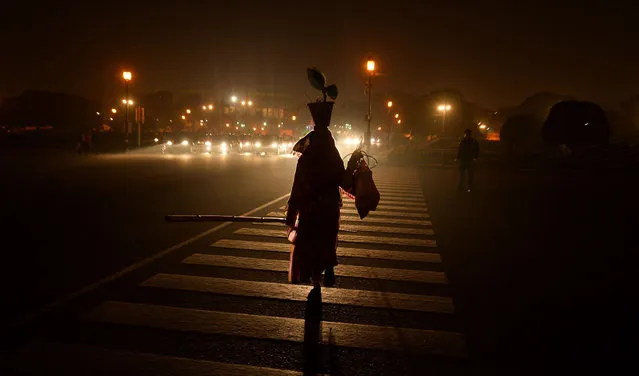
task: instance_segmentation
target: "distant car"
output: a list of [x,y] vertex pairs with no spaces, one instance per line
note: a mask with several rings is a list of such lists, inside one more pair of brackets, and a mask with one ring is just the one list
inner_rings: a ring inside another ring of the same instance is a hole
[[268,135],[263,135],[255,138],[254,145],[254,152],[258,154],[265,155],[277,155],[285,152],[281,148],[281,144],[280,140],[278,136]]
[[245,153],[254,153],[256,148],[256,141],[253,137],[244,135],[246,136],[240,136],[238,139],[238,152]]
[[286,154],[291,153],[296,141],[293,137],[288,136],[284,136],[279,139],[279,150],[281,154]]
[[183,134],[167,134],[164,138],[162,148],[162,153],[171,154],[176,154],[193,153],[197,148],[195,138],[193,135]]

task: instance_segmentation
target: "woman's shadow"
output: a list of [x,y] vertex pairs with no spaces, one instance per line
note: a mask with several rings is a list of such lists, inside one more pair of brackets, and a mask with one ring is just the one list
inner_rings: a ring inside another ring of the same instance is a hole
[[[320,287],[316,287],[311,290],[307,297],[305,318],[303,353],[304,375],[314,375],[328,373],[332,375],[340,375],[335,359],[330,353],[328,363],[325,367],[323,359],[322,332],[321,324],[322,320],[322,300]],[[329,345],[328,351],[331,352],[331,338],[327,338]]]

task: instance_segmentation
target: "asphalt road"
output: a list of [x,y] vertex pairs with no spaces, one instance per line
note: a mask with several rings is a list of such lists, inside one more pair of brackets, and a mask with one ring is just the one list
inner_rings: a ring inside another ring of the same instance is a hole
[[[272,225],[234,224],[218,229],[62,306],[3,341],[7,351],[0,364],[12,372],[28,374],[57,371],[66,374],[296,374],[310,364],[327,373],[349,375],[496,374],[551,373],[561,367],[618,369],[632,358],[633,297],[635,252],[632,235],[637,226],[633,178],[627,174],[498,170],[480,167],[473,193],[455,193],[456,178],[454,169],[417,169],[382,166],[374,172],[383,195],[379,210],[364,221],[355,219],[351,202],[344,207],[336,287],[322,290],[321,298],[308,294],[310,288],[286,284],[288,246],[281,228]],[[2,276],[4,320],[18,317],[212,228],[211,224],[165,224],[162,217],[168,213],[198,212],[240,214],[254,209],[254,215],[280,215],[284,199],[272,202],[289,191],[295,162],[294,158],[245,156],[197,157],[130,155],[67,159],[53,168],[30,162],[29,186],[15,179],[2,187],[7,212],[18,219],[3,225],[6,267]],[[25,177],[24,171],[3,164],[3,172]]]
[[184,155],[164,156],[156,154],[104,155],[83,158],[73,154],[50,152],[34,155],[30,149],[28,154],[17,151],[3,154],[1,169],[3,182],[0,186],[2,205],[3,272],[0,276],[0,316],[5,320],[24,314],[69,293],[210,228],[210,224],[193,224],[186,226],[169,226],[163,221],[166,214],[183,213],[241,214],[289,191],[295,164],[295,159],[252,156],[215,156],[198,158]]

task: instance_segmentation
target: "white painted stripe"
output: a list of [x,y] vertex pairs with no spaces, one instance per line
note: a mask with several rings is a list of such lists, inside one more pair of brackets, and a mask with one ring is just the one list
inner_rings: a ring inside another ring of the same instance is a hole
[[[395,205],[402,206],[402,205],[406,206],[407,205],[421,207],[427,207],[426,203],[422,200],[401,201],[395,200],[391,200],[387,198],[382,196],[378,206]],[[354,205],[356,201],[349,199],[347,200],[343,200],[343,205]]]
[[[350,265],[340,265],[335,268],[335,275],[343,277],[415,282],[434,284],[447,284],[448,282],[443,272],[406,269],[380,268]],[[195,253],[182,261],[186,264],[202,265],[222,267],[280,272],[288,272],[289,260],[279,260],[217,255]]]
[[[421,193],[387,193],[381,192],[380,194],[383,198],[397,200],[404,199],[408,201],[419,200],[423,200],[425,201],[424,195]],[[344,199],[351,199],[346,196],[344,196]]]
[[[297,319],[212,311],[133,303],[110,301],[102,304],[85,316],[86,320],[116,324],[148,327],[168,330],[194,332],[296,342],[300,343],[304,341],[304,319]],[[460,333],[439,331],[332,322],[323,321],[321,327],[322,342],[340,347],[359,348],[405,351],[416,353],[466,358],[466,349],[464,335]]]
[[[338,257],[348,257],[374,259],[396,260],[416,262],[437,263],[441,263],[441,259],[440,255],[436,253],[417,252],[386,250],[378,250],[337,246],[337,253]],[[292,245],[288,243],[262,242],[228,239],[221,239],[212,244],[211,247],[248,250],[277,252],[284,253],[290,253]]]
[[425,199],[423,195],[415,196],[414,197],[400,196],[385,195],[380,199],[383,200],[402,202],[410,202],[408,203],[416,202],[425,203]]
[[[256,297],[292,301],[306,301],[309,291],[309,286],[275,283],[182,275],[164,274],[158,274],[141,284],[141,286],[227,295]],[[358,290],[334,288],[323,288],[321,292],[323,304],[331,304],[401,310],[454,314],[454,306],[451,298],[433,296]]]
[[[202,238],[218,231],[231,224],[233,222],[225,222],[194,236],[182,242],[128,266],[115,273],[101,279],[61,298],[40,308],[22,315],[17,319],[1,326],[0,332],[13,329],[28,324],[42,315],[67,303],[91,292],[101,287],[159,259]],[[290,193],[281,196],[240,215],[243,216],[250,216],[282,200],[290,195]]]
[[[352,243],[388,244],[393,245],[419,246],[424,247],[436,247],[436,241],[429,239],[402,238],[386,237],[366,235],[359,235],[344,233],[338,233],[338,240],[343,242]],[[286,232],[279,230],[255,228],[240,228],[234,232],[235,234],[242,235],[286,238]]]
[[[373,211],[368,214],[364,221],[371,217],[382,217],[386,218],[401,217],[422,218],[424,219],[431,218],[427,212],[404,212],[396,211],[398,212],[388,211]],[[357,210],[355,209],[342,208],[340,212],[343,214],[358,214]]]
[[303,376],[300,372],[294,371],[193,359],[160,355],[148,353],[140,353],[102,348],[88,345],[69,344],[60,342],[36,341],[21,346],[8,361],[2,360],[2,369],[9,369],[17,374],[58,375],[124,375],[185,376]]
[[[370,223],[395,224],[409,225],[424,226],[432,226],[432,222],[427,220],[411,219],[405,219],[389,217],[382,217],[368,216],[362,220],[359,216],[345,215],[340,216],[340,221],[345,222]],[[268,216],[283,217],[285,212],[271,212],[266,215]]]
[[[431,229],[421,227],[421,228],[396,227],[388,226],[380,226],[365,224],[357,224],[353,225],[349,224],[340,224],[340,231],[352,233],[357,232],[369,232],[393,234],[400,234],[415,235],[430,236],[434,236],[434,231]],[[253,223],[256,225],[274,227],[283,227],[282,223]],[[287,230],[281,229],[282,233],[285,234]]]
[[[404,217],[426,219],[431,218],[427,212],[412,212],[390,211],[371,211],[368,215],[364,220],[364,221],[371,217],[381,217],[385,218]],[[353,208],[342,208],[340,212],[343,216],[345,214],[358,215],[357,209]],[[278,209],[281,210],[285,210],[285,206],[283,206]]]
[[[417,206],[395,205],[388,205],[380,203],[375,211],[405,211],[422,212],[426,212],[427,208],[424,206]],[[355,208],[355,204],[351,202],[349,203],[345,202],[344,205],[345,208]]]

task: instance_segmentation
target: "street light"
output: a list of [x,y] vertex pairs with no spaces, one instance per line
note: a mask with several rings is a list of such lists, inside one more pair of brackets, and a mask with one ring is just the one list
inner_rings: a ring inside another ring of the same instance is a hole
[[393,106],[393,102],[392,101],[388,101],[387,103],[387,107],[390,108]]
[[187,116],[183,115],[181,116],[182,120],[185,120],[187,118],[185,117]]
[[397,122],[397,124],[401,124],[401,119],[398,119]]
[[296,116],[294,115],[291,117],[292,121],[295,121],[296,120]]
[[113,114],[117,113],[117,109],[113,108],[112,107],[111,111]]
[[211,104],[209,104],[208,107],[209,110],[212,110],[213,109],[213,105]]
[[241,105],[244,106],[246,105],[246,101],[242,100],[244,101],[241,101]]
[[124,99],[123,98],[122,103],[126,105],[126,104],[131,105],[134,103],[133,100],[130,100]]
[[231,102],[233,103],[237,102],[237,96],[233,95],[232,97],[231,95]]
[[399,114],[397,112],[394,116],[396,119],[399,118]]
[[253,104],[253,103],[250,99],[248,102],[248,106],[252,106]]
[[442,133],[444,133],[445,129],[445,127],[446,113],[452,109],[451,105],[447,104],[440,104],[437,109],[441,112],[442,112]]
[[381,131],[382,129],[382,127],[378,127],[378,131]]
[[191,110],[190,109],[186,109],[186,113],[189,114],[191,114]]
[[129,71],[123,71],[122,76],[125,82],[125,97],[124,101],[125,107],[125,149],[126,151],[128,148],[128,135],[129,131],[128,118],[128,107],[131,101],[129,99],[129,83],[132,79],[132,73]]
[[375,69],[375,62],[372,58],[368,58],[366,65],[366,68],[369,74],[368,81],[368,86],[369,106],[367,118],[367,130],[364,139],[365,144],[368,148],[370,145],[371,130],[370,129],[372,117],[372,79]]
[[202,105],[202,109],[205,110],[208,108],[204,105],[203,107]]

